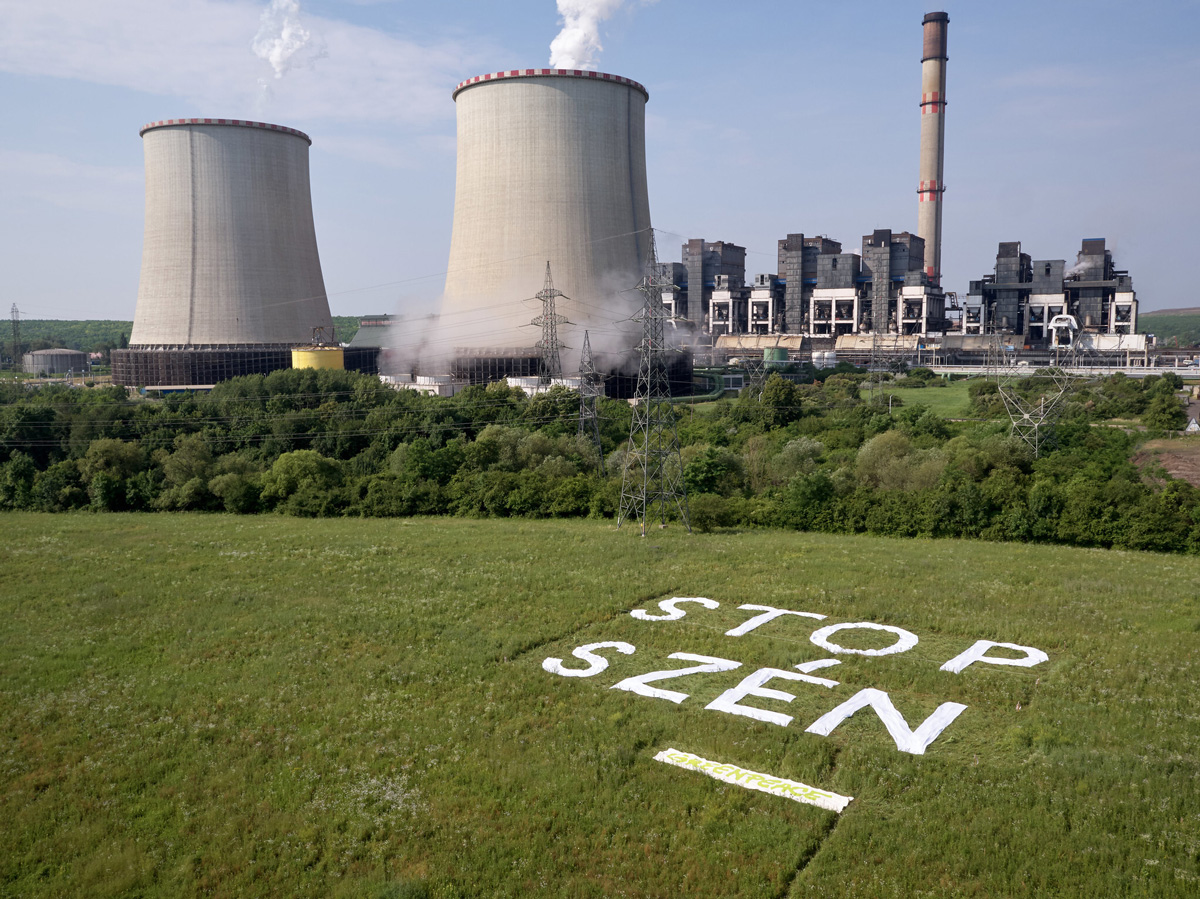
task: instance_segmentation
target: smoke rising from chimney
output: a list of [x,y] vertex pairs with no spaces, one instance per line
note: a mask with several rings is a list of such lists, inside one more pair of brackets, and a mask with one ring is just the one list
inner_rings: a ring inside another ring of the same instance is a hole
[[[608,19],[624,5],[625,0],[557,0],[557,8],[563,22],[563,28],[550,44],[551,53],[549,64],[552,68],[590,70],[597,69],[596,57],[603,48],[600,42],[600,24]],[[655,0],[642,0],[648,3]]]
[[297,66],[306,66],[327,55],[324,46],[314,42],[312,34],[299,23],[300,5],[299,0],[272,0],[271,4],[261,15],[259,29],[252,43],[253,54],[271,64],[275,79],[281,79],[286,72]]

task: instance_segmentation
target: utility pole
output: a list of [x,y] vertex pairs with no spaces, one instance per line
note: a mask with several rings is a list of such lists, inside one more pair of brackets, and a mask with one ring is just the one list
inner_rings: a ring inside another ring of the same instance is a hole
[[656,514],[662,527],[666,526],[668,507],[676,509],[685,528],[690,532],[689,515],[673,407],[670,403],[666,361],[668,351],[664,337],[667,314],[661,298],[664,283],[658,275],[655,240],[652,233],[648,270],[639,288],[644,298],[642,310],[634,319],[641,321],[643,327],[639,350],[640,360],[637,393],[634,407],[617,524],[618,528],[628,519],[635,518],[641,523],[641,535],[645,537],[648,518]]

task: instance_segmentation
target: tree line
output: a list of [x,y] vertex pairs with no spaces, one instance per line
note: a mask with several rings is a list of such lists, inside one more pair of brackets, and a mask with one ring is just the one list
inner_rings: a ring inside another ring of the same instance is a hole
[[[619,502],[631,413],[626,402],[599,400],[600,444],[577,434],[578,396],[560,387],[531,398],[503,383],[471,387],[448,399],[385,387],[375,378],[342,371],[287,370],[220,383],[209,393],[130,398],[121,388],[0,387],[0,508],[52,511],[188,510],[323,516],[615,517]],[[1117,374],[1074,391],[1049,445],[1035,458],[1024,441],[1013,439],[994,384],[979,379],[969,387],[975,421],[948,421],[918,404],[873,403],[863,396],[865,373],[841,370],[770,376],[761,392],[678,409],[682,467],[695,529],[767,527],[918,537],[962,537],[1185,552],[1200,552],[1200,491],[1159,471],[1143,472],[1130,461],[1144,434],[1181,427],[1184,407],[1175,392],[1183,385],[1173,374],[1136,380]],[[902,380],[907,386],[938,383],[918,369]],[[1023,388],[1035,394],[1040,381],[1030,377]]]

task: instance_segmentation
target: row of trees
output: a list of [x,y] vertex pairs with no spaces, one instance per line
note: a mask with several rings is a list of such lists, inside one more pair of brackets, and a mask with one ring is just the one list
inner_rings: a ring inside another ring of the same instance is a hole
[[[618,505],[631,412],[625,403],[601,400],[601,446],[576,435],[577,396],[562,389],[531,398],[501,383],[468,389],[448,400],[385,388],[375,379],[347,372],[290,370],[225,382],[208,394],[132,400],[119,389],[73,390],[50,386],[31,393],[10,388],[0,407],[0,508],[70,510],[223,510],[244,514],[273,511],[302,516],[451,514],[467,516],[612,517]],[[843,371],[818,380],[810,373],[794,380],[771,376],[762,394],[680,409],[681,456],[693,524],[698,528],[773,526],[847,533],[970,537],[1178,551],[1200,551],[1200,492],[1183,482],[1145,477],[1130,461],[1141,433],[1097,423],[1110,418],[1178,419],[1182,412],[1173,377],[1134,380],[1117,375],[1075,393],[1057,430],[1057,443],[1035,459],[1024,444],[1007,437],[1007,419],[950,423],[916,404],[893,412],[863,401],[860,374]],[[986,381],[971,386],[975,414],[984,420],[996,414],[999,399]]]

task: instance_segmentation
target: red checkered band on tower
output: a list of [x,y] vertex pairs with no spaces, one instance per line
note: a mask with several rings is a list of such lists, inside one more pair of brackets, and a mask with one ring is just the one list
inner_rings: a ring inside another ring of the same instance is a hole
[[527,68],[508,70],[475,76],[459,83],[451,96],[455,97],[463,90],[474,85],[504,79],[559,77],[597,79],[627,85],[639,91],[648,98],[648,91],[644,85],[630,79],[617,75],[588,70],[545,68]]
[[139,135],[144,135],[148,130],[163,127],[195,125],[218,126],[231,126],[264,129],[288,134],[302,138],[311,145],[312,141],[309,135],[299,130],[275,124],[243,120],[219,118],[179,118],[162,120],[145,124],[139,131]]

